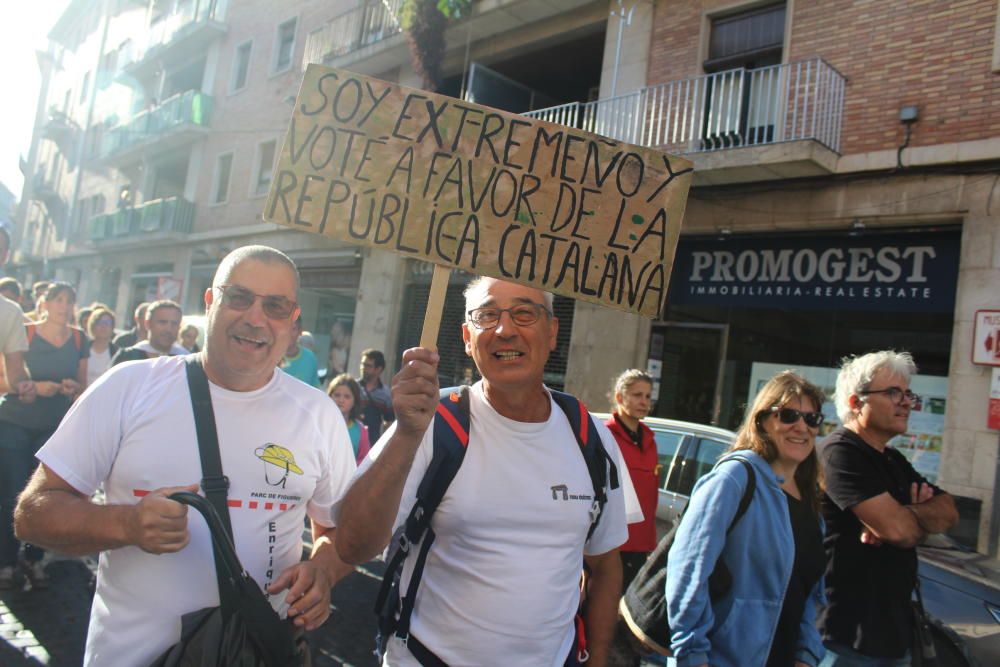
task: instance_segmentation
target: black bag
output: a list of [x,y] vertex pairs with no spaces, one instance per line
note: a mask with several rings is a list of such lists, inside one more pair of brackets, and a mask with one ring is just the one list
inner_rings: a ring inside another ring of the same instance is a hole
[[230,539],[217,512],[205,498],[190,492],[176,492],[169,497],[173,500],[191,506],[203,515],[212,534],[218,568],[221,560],[222,571],[217,570],[222,606],[203,609],[182,616],[181,640],[165,652],[151,667],[281,667],[301,665],[304,659],[294,640],[292,626],[281,619],[268,602],[256,581],[243,569]]
[[178,492],[171,495],[171,499],[193,507],[203,515],[212,536],[214,559],[221,605],[182,615],[181,640],[165,652],[149,667],[298,667],[309,663],[307,647],[304,640],[298,643],[292,625],[280,619],[253,578],[242,568],[234,547],[227,503],[229,480],[223,475],[216,428],[207,378],[197,355],[188,355],[185,360],[202,468],[202,487],[207,497],[188,492]]
[[[619,606],[624,621],[637,640],[647,648],[660,654],[669,656],[670,636],[666,607],[665,589],[668,555],[684,513],[675,520],[668,533],[660,540],[625,592]],[[756,484],[755,471],[749,462],[738,456],[721,460],[717,466],[731,459],[740,462],[747,471],[747,483],[736,513],[727,531],[727,536],[746,512],[752,500]],[[710,599],[715,601],[729,591],[732,585],[731,573],[720,555],[708,580]]]

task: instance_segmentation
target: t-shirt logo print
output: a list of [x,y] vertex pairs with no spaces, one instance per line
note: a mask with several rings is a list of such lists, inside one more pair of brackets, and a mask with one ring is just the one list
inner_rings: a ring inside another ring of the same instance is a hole
[[588,494],[573,494],[569,493],[568,485],[563,484],[555,485],[550,487],[552,494],[552,500],[561,500],[565,501],[572,500],[581,500],[588,501],[592,500],[593,496]]
[[[274,443],[268,443],[263,447],[257,448],[254,453],[265,465],[265,480],[269,485],[284,488],[289,472],[302,475],[303,471],[295,462],[294,454],[288,449]],[[275,477],[277,481],[272,481]]]

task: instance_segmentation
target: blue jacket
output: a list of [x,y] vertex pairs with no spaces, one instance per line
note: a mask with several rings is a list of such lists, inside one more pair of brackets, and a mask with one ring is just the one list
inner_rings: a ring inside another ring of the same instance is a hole
[[[714,667],[763,667],[767,660],[793,566],[795,552],[787,501],[779,485],[783,481],[762,458],[749,450],[736,453],[754,466],[757,488],[747,511],[727,539],[726,532],[735,515],[748,479],[745,467],[734,462],[721,462],[697,482],[669,554],[666,583],[666,597],[674,664],[680,667],[710,663]],[[822,576],[805,605],[796,659],[810,665],[817,666],[825,652],[815,624],[819,604],[824,604]],[[708,579],[721,553],[734,581],[730,591],[712,605],[708,591]]]

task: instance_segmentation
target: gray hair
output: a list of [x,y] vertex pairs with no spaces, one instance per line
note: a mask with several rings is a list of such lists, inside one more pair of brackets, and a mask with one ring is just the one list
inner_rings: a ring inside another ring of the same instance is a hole
[[861,393],[869,387],[875,375],[882,369],[888,369],[892,375],[900,376],[908,382],[918,369],[911,354],[905,351],[883,350],[859,356],[844,358],[836,381],[835,400],[837,414],[843,424],[853,420],[855,416],[850,406],[850,398]]
[[[478,276],[471,281],[462,292],[465,299],[465,310],[466,312],[478,306],[487,291],[486,282],[492,278],[486,276]],[[543,297],[544,304],[550,315],[554,314],[553,305],[554,298],[552,293],[539,289]]]
[[237,266],[246,261],[257,261],[269,264],[282,264],[288,267],[294,276],[296,292],[299,286],[299,276],[296,264],[284,253],[271,247],[262,245],[251,245],[238,248],[230,252],[220,263],[213,280],[213,286],[225,285],[228,281],[231,274]]

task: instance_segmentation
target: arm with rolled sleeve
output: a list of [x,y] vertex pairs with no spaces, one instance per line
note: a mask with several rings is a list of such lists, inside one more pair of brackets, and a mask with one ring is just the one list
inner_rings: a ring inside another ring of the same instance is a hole
[[669,553],[666,583],[666,601],[668,620],[671,631],[671,648],[678,667],[708,664],[710,660],[711,644],[707,636],[715,621],[708,588],[708,580],[725,546],[727,530],[736,514],[743,491],[738,482],[718,469],[706,475],[697,483]]

